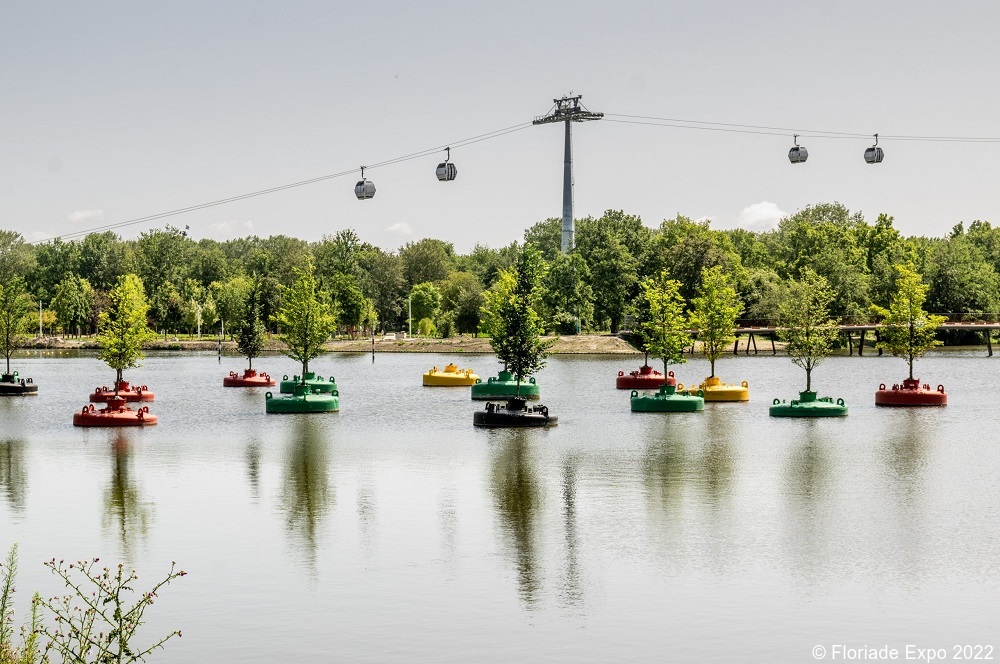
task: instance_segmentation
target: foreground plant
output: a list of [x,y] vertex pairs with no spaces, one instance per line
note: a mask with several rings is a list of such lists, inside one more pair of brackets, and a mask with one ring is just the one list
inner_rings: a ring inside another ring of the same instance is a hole
[[[100,567],[98,558],[69,564],[53,559],[44,564],[63,581],[69,593],[45,600],[36,594],[33,599],[30,626],[21,629],[21,646],[15,649],[12,640],[13,600],[17,545],[11,548],[6,564],[0,564],[0,664],[39,664],[52,661],[51,656],[64,663],[85,664],[128,664],[143,662],[155,651],[163,648],[169,640],[182,635],[179,629],[146,646],[136,646],[132,643],[143,620],[146,609],[155,602],[160,590],[177,578],[187,574],[172,563],[169,573],[148,591],[137,593],[134,584],[139,578],[135,571],[126,572],[123,564],[118,564],[116,568]],[[49,612],[54,625],[43,622],[40,614],[42,610]]]

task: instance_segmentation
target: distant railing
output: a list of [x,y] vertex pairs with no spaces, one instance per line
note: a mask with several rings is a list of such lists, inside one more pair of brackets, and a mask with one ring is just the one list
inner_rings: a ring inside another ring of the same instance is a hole
[[[1000,313],[982,312],[948,312],[933,314],[946,317],[945,324],[954,323],[974,323],[995,324],[1000,322]],[[736,328],[773,328],[778,327],[778,320],[769,318],[743,318],[736,321]],[[881,322],[878,317],[869,315],[861,316],[843,316],[838,321],[838,325],[876,325]]]

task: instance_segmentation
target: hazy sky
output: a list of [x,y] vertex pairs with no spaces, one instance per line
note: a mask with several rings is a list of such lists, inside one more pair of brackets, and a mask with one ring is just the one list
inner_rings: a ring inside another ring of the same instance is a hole
[[[894,2],[350,2],[5,2],[0,9],[0,225],[39,239],[333,173],[525,122],[548,111],[553,98],[574,90],[591,110],[621,114],[888,135],[1000,136],[998,83],[1000,5],[994,3]],[[882,141],[885,162],[868,166],[861,156],[872,139],[799,139],[811,152],[807,164],[791,165],[786,157],[792,138],[597,122],[575,126],[576,216],[597,215],[609,207],[640,215],[649,227],[679,212],[727,228],[746,223],[760,229],[809,203],[837,200],[873,219],[880,211],[892,214],[904,234],[942,235],[960,220],[1000,220],[1000,145]],[[438,155],[369,171],[379,191],[370,202],[354,198],[356,174],[153,223],[190,226],[194,238],[287,233],[312,240],[350,226],[364,239],[390,249],[427,235],[453,241],[461,252],[480,242],[496,246],[521,238],[526,226],[561,214],[562,128],[548,124],[452,151],[459,179],[441,184],[433,177]],[[141,224],[121,231],[128,238],[149,227]]]

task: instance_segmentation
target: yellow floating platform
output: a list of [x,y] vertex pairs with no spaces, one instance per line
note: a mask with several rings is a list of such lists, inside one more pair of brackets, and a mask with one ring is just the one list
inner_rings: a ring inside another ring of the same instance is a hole
[[707,378],[698,387],[692,386],[686,388],[682,385],[678,385],[678,392],[685,392],[689,394],[697,394],[702,391],[705,402],[740,402],[749,400],[749,386],[747,381],[742,381],[740,385],[731,385],[721,382],[720,378],[714,376]]
[[423,374],[423,386],[470,386],[475,384],[479,378],[471,369],[459,369],[457,365],[453,364],[449,364],[443,369],[439,369],[435,366],[429,371]]

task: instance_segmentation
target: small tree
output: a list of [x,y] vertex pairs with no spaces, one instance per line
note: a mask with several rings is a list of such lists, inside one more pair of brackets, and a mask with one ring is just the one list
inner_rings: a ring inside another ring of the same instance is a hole
[[667,374],[669,365],[685,363],[684,351],[692,342],[687,319],[684,313],[684,300],[680,294],[680,282],[669,278],[665,270],[656,278],[647,278],[641,282],[643,296],[648,306],[647,318],[642,324],[645,346],[649,353],[661,359],[664,364],[664,374]]
[[29,316],[35,306],[26,292],[24,281],[18,277],[14,277],[5,285],[0,285],[0,349],[4,354],[6,361],[6,374],[10,374],[10,357],[14,350],[24,345],[27,339],[26,332],[29,325]]
[[780,315],[778,337],[787,343],[787,349],[793,363],[806,371],[806,392],[811,391],[811,372],[820,362],[831,354],[833,344],[838,334],[835,322],[829,317],[829,306],[835,296],[826,279],[805,267],[799,280],[790,282],[779,308]]
[[255,281],[246,298],[236,334],[236,341],[237,347],[248,359],[250,369],[252,369],[252,358],[259,356],[264,346],[266,329],[261,318],[260,295],[260,283]]
[[318,293],[314,267],[310,259],[306,268],[294,268],[297,278],[294,284],[285,292],[282,306],[274,318],[283,334],[279,337],[287,346],[286,355],[302,364],[302,373],[301,380],[304,385],[309,361],[323,352],[323,345],[328,339],[336,327],[336,318],[333,305]]
[[546,352],[551,343],[541,340],[543,330],[540,318],[535,310],[535,291],[539,276],[539,257],[533,249],[526,248],[517,259],[513,271],[500,278],[501,287],[486,297],[488,310],[483,312],[491,338],[491,345],[499,360],[516,378],[515,398],[519,396],[521,382],[544,367]]
[[116,370],[115,391],[116,397],[124,369],[139,367],[139,362],[144,356],[142,350],[143,343],[154,338],[155,334],[148,326],[147,315],[149,308],[141,280],[135,274],[128,274],[121,277],[115,287],[109,294],[110,305],[107,310],[100,314],[98,340],[101,347],[100,359]]
[[691,316],[691,325],[697,329],[698,339],[702,342],[705,355],[711,365],[711,377],[715,377],[715,362],[723,353],[728,344],[735,340],[734,329],[736,320],[742,310],[742,303],[728,275],[720,265],[702,270],[702,283],[698,291],[699,295],[692,300],[693,308]]
[[945,317],[928,314],[923,308],[929,288],[922,280],[919,274],[905,266],[896,264],[894,268],[896,275],[896,289],[888,310],[874,305],[873,310],[883,321],[877,348],[889,350],[894,356],[906,358],[909,369],[909,379],[913,381],[913,369],[914,359],[921,357],[929,348],[942,344],[935,337],[938,326],[945,321]]

